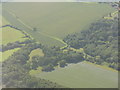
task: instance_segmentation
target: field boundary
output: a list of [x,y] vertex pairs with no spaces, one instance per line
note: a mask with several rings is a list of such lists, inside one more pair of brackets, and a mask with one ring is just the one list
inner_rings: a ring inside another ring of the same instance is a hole
[[[58,41],[64,44],[66,46],[61,47],[61,49],[67,47],[69,45],[66,43],[61,39],[54,36],[48,35],[50,34],[44,33],[39,31],[38,33],[39,33],[50,38]],[[14,17],[22,24],[26,27],[30,29],[31,30],[32,30],[34,29],[30,26],[26,24],[19,18],[14,14],[12,10],[6,8],[7,11]]]

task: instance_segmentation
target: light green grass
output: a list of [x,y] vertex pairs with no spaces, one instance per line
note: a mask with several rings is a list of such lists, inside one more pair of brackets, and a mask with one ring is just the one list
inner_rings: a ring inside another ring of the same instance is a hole
[[7,25],[9,24],[10,26],[10,24],[3,16],[2,19],[2,26]]
[[0,17],[0,27],[6,25],[10,24],[1,14]]
[[[33,56],[39,56],[43,57],[44,55],[43,51],[41,50],[43,49],[38,48],[33,50],[32,50],[29,56],[30,58],[28,62],[27,60],[28,63],[31,62]],[[37,70],[30,70],[29,74],[30,72],[30,75],[34,75],[40,72],[41,72],[42,68],[43,67],[38,67]]]
[[9,57],[15,52],[21,48],[15,48],[15,49],[4,51],[6,52],[0,52],[0,62],[3,62],[4,61]]
[[116,11],[112,13],[111,12],[111,16],[107,15],[109,16],[104,17],[104,19],[113,19],[113,21],[115,17],[118,16],[118,10]]
[[16,41],[20,41],[20,42],[25,40],[29,38],[23,38],[25,35],[21,32],[15,29],[9,27],[5,27],[4,29],[3,27],[1,31],[0,29],[0,33],[2,33],[2,42],[0,44],[6,45],[4,44],[11,43]]
[[43,49],[37,48],[39,49],[35,49],[31,51],[30,56],[29,54],[30,59],[30,61],[32,57],[35,56],[39,56],[43,57],[44,55],[43,51],[41,50]]
[[30,70],[29,74],[31,75],[35,75],[40,73],[41,71],[42,73],[42,67],[38,67],[37,70]]
[[35,76],[39,78],[39,77],[45,79],[55,82],[66,87],[75,88],[117,88],[118,86],[118,73],[116,72],[114,72],[110,70],[101,68],[102,67],[98,67],[93,64],[88,63],[84,62],[83,62],[76,64],[72,64],[64,68],[60,68],[54,71],[50,72],[40,72],[38,75],[38,72]]
[[[9,8],[9,13],[6,14],[7,13],[3,11],[3,15],[5,14],[5,17],[11,21],[14,25],[18,25],[18,27],[25,26],[21,28],[27,28],[26,31],[27,32],[37,40],[43,43],[44,44],[53,45],[64,46],[64,44],[59,40],[62,39],[67,35],[76,32],[80,31],[86,28],[93,22],[101,18],[109,13],[114,11],[114,9],[107,4],[89,3],[49,3],[45,2],[47,3],[6,3],[6,6],[2,5],[5,7]],[[36,32],[31,30],[30,28],[34,28],[34,27],[38,28]],[[55,38],[53,38],[49,37],[49,35],[53,37]],[[17,18],[15,17],[18,17],[17,20],[13,20]],[[12,18],[14,19],[9,19]],[[24,13],[23,11],[24,9]],[[24,21],[24,25],[23,23]],[[19,25],[17,24],[19,23]],[[59,37],[60,39],[58,39]],[[60,44],[61,43],[63,44]]]

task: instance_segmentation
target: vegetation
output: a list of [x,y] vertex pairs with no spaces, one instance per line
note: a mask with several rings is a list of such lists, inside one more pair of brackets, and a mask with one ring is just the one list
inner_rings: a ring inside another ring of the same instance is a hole
[[39,48],[37,49],[36,49],[32,51],[31,52],[29,56],[30,57],[30,61],[34,56],[39,56],[43,57],[44,55],[43,51]]
[[27,35],[16,28],[14,26],[10,25],[10,24],[3,16],[2,18],[2,23],[0,27],[4,27],[2,28],[1,28],[0,32],[1,36],[0,45],[0,53],[1,55],[0,62],[2,62],[6,60],[8,58],[15,52],[19,50],[23,45],[24,44],[29,42],[30,40],[29,39],[31,38],[27,37]]
[[2,26],[10,24],[1,14],[0,16],[0,27],[2,27]]
[[115,17],[116,19],[116,15],[118,18],[117,14],[118,16],[118,10],[114,12],[109,14],[106,18],[105,16],[104,19],[113,19],[113,21]]
[[27,44],[18,51],[16,52],[5,61],[4,61],[2,65],[2,69],[3,73],[2,74],[3,81],[3,85],[8,88],[9,87],[24,88],[30,87],[35,88],[39,87],[40,88],[54,88],[63,87],[59,85],[48,80],[42,79],[40,79],[33,77],[30,76],[28,70],[29,72],[29,70],[26,65],[27,61],[28,59],[29,61],[29,54],[30,54],[32,50],[39,48],[41,48],[41,45],[38,45],[34,43],[29,43]]
[[6,60],[8,58],[15,52],[19,50],[21,48],[17,48],[15,49],[9,50],[4,52],[0,52],[0,55],[2,55],[1,59],[0,57],[0,62],[2,62]]
[[4,27],[6,28],[2,28],[2,32],[1,30],[0,33],[2,33],[2,44],[4,45],[8,43],[11,43],[16,41],[20,41],[21,42],[29,38],[26,38],[24,34],[17,30],[9,27]]
[[64,67],[67,66],[66,61],[65,60],[61,60],[59,63],[60,67]]
[[[111,20],[107,19],[103,19],[95,22],[94,21],[114,10],[113,8],[109,8],[110,6],[105,3],[90,3],[92,4],[86,3],[50,3],[32,3],[32,10],[30,8],[29,10],[25,7],[31,7],[31,3],[22,3],[18,4],[8,3],[3,3],[3,14],[8,21],[14,26],[6,27],[3,28],[13,28],[10,31],[14,30],[15,36],[19,32],[19,37],[21,35],[20,39],[22,38],[23,41],[18,40],[10,41],[12,39],[5,38],[7,41],[7,43],[0,46],[0,50],[1,54],[19,48],[21,48],[15,52],[3,61],[2,62],[2,71],[3,85],[8,88],[24,88],[28,87],[33,88],[49,88],[76,87],[80,88],[84,87],[93,88],[93,87],[100,88],[117,88],[118,73],[110,70],[101,68],[96,65],[104,65],[112,68],[119,71],[118,62],[118,27],[117,23],[118,23],[117,17]],[[36,8],[33,8],[34,5],[39,7],[39,11],[36,10]],[[35,13],[34,19],[32,14],[29,13]],[[26,13],[20,10],[25,10],[28,12]],[[19,11],[16,7],[16,4],[18,8],[19,6]],[[8,30],[5,34],[9,32]],[[78,33],[75,31],[80,31]],[[86,16],[86,18],[82,18]],[[65,35],[70,34],[67,36]],[[91,62],[93,63],[86,63]]]
[[63,68],[56,69],[55,71],[49,72],[41,72],[37,71],[36,73],[38,73],[33,75],[39,78],[45,79],[56,82],[57,83],[61,85],[64,85],[65,87],[74,88],[94,88],[92,87],[97,88],[117,88],[118,86],[118,73],[105,69],[98,67],[94,66],[93,64],[89,64],[85,62],[80,62],[82,63],[68,65],[67,67]]
[[17,41],[12,43],[9,43],[5,45],[1,45],[0,50],[1,51],[3,52],[9,50],[16,48],[18,48],[22,47],[26,44],[34,42],[34,40],[30,40],[28,39],[22,42]]
[[[30,70],[32,72],[33,68],[35,70],[39,68],[37,67],[41,67],[41,71],[49,72],[54,70],[55,66],[58,66],[60,62],[60,66],[62,67],[67,65],[67,63],[75,63],[79,62],[83,60],[83,56],[82,53],[77,53],[69,50],[66,52],[64,53],[61,49],[60,51],[60,47],[52,47],[50,48],[48,47],[35,42],[36,41],[32,40],[28,42],[23,46],[22,46],[20,50],[16,52],[5,61],[3,62],[2,67],[3,65],[2,71],[3,69],[3,85],[4,83],[6,87],[17,87],[21,86],[23,87],[27,87],[29,86],[23,83],[27,82],[25,81],[30,79],[31,81],[29,74]],[[30,59],[31,53],[39,49],[40,50],[39,48],[43,49],[44,57],[42,57],[38,55],[32,56],[31,60]],[[49,84],[46,85],[44,82],[41,86],[30,86],[33,87],[63,87],[59,85],[53,83],[52,85],[48,83],[50,82],[49,81],[45,81]],[[42,79],[40,82],[38,83],[43,83],[42,82]],[[29,78],[24,78],[23,77],[27,77]],[[23,79],[21,81],[21,78],[23,78]],[[37,80],[36,82],[37,84],[38,82]],[[77,59],[80,58],[79,60]],[[14,45],[13,43],[12,45]],[[28,61],[29,59],[30,61]],[[31,83],[30,81],[29,83]]]
[[38,56],[33,56],[32,58],[26,65],[30,70],[33,69],[35,69],[36,71],[37,67],[41,66],[42,67],[42,71],[48,71],[46,72],[54,70],[54,67],[58,66],[59,64],[61,68],[62,67],[63,67],[67,65],[67,63],[75,63],[80,62],[84,60],[84,55],[81,53],[76,52],[68,50],[67,52],[63,52],[62,49],[61,51],[59,47],[50,47],[52,48],[44,46],[42,48],[44,55],[44,57]]
[[72,47],[75,48],[83,48],[85,53],[88,54],[85,56],[90,55],[90,57],[86,57],[86,60],[91,62],[94,63],[101,65],[106,65],[115,69],[118,70],[118,20],[116,19],[114,20],[101,20],[92,24],[90,28],[83,31],[82,32],[70,35],[69,35],[63,40],[67,43]]
[[[43,3],[19,3],[15,2],[13,3],[7,3],[3,4],[3,14],[7,20],[9,20],[11,24],[24,30],[28,33],[35,39],[41,43],[46,44],[44,45],[55,46],[53,45],[60,46],[64,46],[65,44],[61,42],[60,42],[66,35],[71,34],[75,32],[83,30],[86,26],[87,29],[91,23],[97,20],[102,17],[107,15],[115,10],[114,8],[111,8],[109,4],[103,3],[102,4],[96,3],[88,4],[90,3]],[[30,8],[31,8],[32,5],[32,9],[27,9]],[[22,11],[24,10],[25,12]],[[35,14],[30,14],[33,13]],[[19,7],[19,11],[18,9]],[[38,10],[39,8],[39,12]]]

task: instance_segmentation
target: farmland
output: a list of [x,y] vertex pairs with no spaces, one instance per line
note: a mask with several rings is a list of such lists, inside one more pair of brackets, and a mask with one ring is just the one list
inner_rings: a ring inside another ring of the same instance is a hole
[[[25,35],[21,32],[15,29],[8,27],[6,27],[1,30],[3,31],[0,31],[1,34],[2,32],[2,44],[4,45],[8,43],[11,43],[17,41],[21,41],[19,42],[26,40],[28,38],[23,38]],[[1,43],[0,42],[0,44],[1,44]]]
[[[1,39],[0,37],[1,41],[0,39],[0,45],[7,45],[9,43],[13,43],[17,41],[21,42],[27,40],[25,39],[29,39],[24,37],[26,36],[20,31],[10,27],[5,27],[0,29]],[[12,49],[2,52],[0,52],[0,62],[2,62],[6,60],[8,58],[15,52],[19,50],[21,48],[14,48],[16,49]],[[10,23],[3,17],[2,16],[2,21],[1,25],[3,26],[6,25],[10,25]]]
[[[7,3],[3,5],[3,15],[14,25],[23,29],[28,33],[35,39],[40,42],[46,45],[53,45],[62,46],[66,45],[62,42],[61,41],[66,35],[80,31],[87,28],[91,23],[97,20],[103,16],[108,14],[109,13],[114,11],[115,10],[108,5],[109,4],[88,3]],[[33,28],[36,28],[34,32],[33,29]],[[24,13],[23,11],[24,9]],[[26,11],[28,12],[25,12]],[[32,13],[34,14],[31,14]]]
[[5,19],[5,18],[0,15],[1,19],[0,17],[0,27],[6,25],[10,23]]
[[[25,35],[20,31],[10,27],[3,27],[5,28],[1,28],[0,32],[2,35],[2,40],[0,42],[0,46],[1,44],[5,45],[9,43],[14,43],[12,42],[20,41],[20,42],[25,40],[29,38],[25,38]],[[7,20],[2,16],[1,15],[2,19],[1,21],[3,22],[1,24],[2,26],[7,25],[11,25],[11,22],[10,24],[8,20]],[[1,27],[1,26],[0,25],[0,27]]]
[[9,57],[15,52],[19,50],[21,48],[17,48],[3,52],[0,52],[0,57],[1,55],[0,59],[0,62],[3,62],[4,61]]
[[8,3],[3,3],[3,25],[10,24],[6,26],[1,29],[3,40],[1,44],[4,46],[0,50],[0,62],[2,62],[2,82],[5,87],[10,88],[70,88],[118,88],[118,69],[119,71],[118,62],[118,32],[117,19],[116,14],[113,19],[106,19],[103,17],[109,16],[110,13],[116,12],[116,10],[111,4],[113,3],[58,3],[54,2],[48,3],[49,2],[43,3],[44,2],[38,3],[34,3],[36,2],[30,3],[25,2],[18,3],[16,2],[12,3],[6,2]]
[[[112,71],[107,69],[104,69],[100,67],[98,67],[91,63],[81,62],[82,63],[75,64],[71,64],[68,66],[64,68],[58,68],[57,70],[50,72],[41,72],[41,70],[38,74],[38,69],[35,76],[38,77],[53,81],[61,85],[63,85],[67,87],[74,88],[117,88],[118,86],[118,73],[116,71]],[[34,73],[35,75],[35,70]]]

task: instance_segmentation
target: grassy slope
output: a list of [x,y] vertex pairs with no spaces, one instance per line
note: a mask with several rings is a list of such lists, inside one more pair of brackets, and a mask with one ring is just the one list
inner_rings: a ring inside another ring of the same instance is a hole
[[3,28],[1,31],[0,29],[0,33],[2,33],[2,43],[0,43],[1,44],[6,45],[4,44],[11,43],[17,41],[23,41],[27,39],[28,38],[22,38],[26,35],[23,34],[19,31],[15,29],[8,27]]
[[[17,41],[23,41],[28,38],[21,38],[24,37],[24,34],[23,34],[19,31],[15,29],[8,27],[4,27],[6,28],[1,28],[0,31],[1,39],[0,37],[1,41],[0,39],[0,45],[3,44],[4,45],[8,43],[11,43]],[[6,52],[0,52],[0,62],[3,62],[5,60],[15,52],[21,48],[15,48],[15,49],[4,51]],[[3,16],[1,22],[2,20],[1,25],[2,26],[8,24],[10,24]]]
[[2,16],[1,14],[0,16],[0,27],[6,25],[10,23],[3,17]]
[[39,48],[38,49],[32,50],[32,51],[29,56],[30,56],[30,60],[33,56],[44,56],[44,55],[43,51]]
[[[4,44],[11,43],[17,41],[23,41],[27,39],[28,38],[21,38],[25,36],[26,35],[22,34],[23,33],[15,29],[8,27],[4,27],[6,28],[1,28],[0,30],[0,34],[2,34],[1,37],[2,35],[1,39],[2,39],[0,42],[0,44],[6,45]],[[2,21],[1,19],[2,22],[0,23],[1,25],[2,26],[10,24],[8,21],[9,20],[6,20],[3,16],[0,15],[1,18],[2,16]]]
[[[91,23],[105,15],[106,15],[114,10],[107,4],[85,3],[7,3],[6,5],[10,10],[11,8],[12,12],[16,14],[19,18],[21,20],[28,25],[33,28],[33,27],[37,27],[39,31],[33,32],[29,29],[30,30],[24,29],[29,33],[36,39],[41,42],[45,44],[49,44],[60,45],[60,46],[62,45],[53,39],[42,34],[40,34],[41,32],[46,33],[48,34],[62,39],[64,37],[68,34],[70,34],[74,32],[76,32],[88,27]],[[16,22],[15,20],[14,24]],[[23,11],[24,9],[24,13]],[[8,15],[7,17],[9,17]],[[28,12],[25,12],[26,11]],[[57,43],[59,44],[56,44]]]
[[[32,50],[29,56],[30,58],[28,62],[31,61],[32,57],[35,56],[39,56],[43,57],[44,55],[43,51],[41,51],[43,50],[39,48],[37,49]],[[30,72],[30,75],[36,74],[40,72],[42,68],[40,67],[37,68],[38,71],[34,70],[30,70],[29,74]]]
[[2,18],[2,26],[10,24],[3,16]]
[[22,21],[20,20],[22,19],[17,19],[16,16],[12,15],[14,14],[10,12],[5,10],[5,12],[3,9],[4,15],[7,19],[8,20],[15,26],[21,29],[26,31],[28,34],[38,41],[46,45],[50,45],[51,46],[55,45],[60,46],[64,46],[65,44],[60,42],[58,39],[57,41],[55,36],[55,39],[52,35],[52,37],[46,34],[40,32],[36,32],[32,31],[31,27],[26,24]]
[[38,73],[34,76],[50,80],[55,82],[61,85],[72,88],[116,88],[118,87],[117,83],[118,85],[118,73],[107,69],[104,69],[100,67],[95,66],[95,65],[84,62],[76,64],[73,64],[68,66],[64,68],[61,68],[57,70],[50,72],[40,72],[38,75]]
[[15,52],[21,48],[17,48],[3,52],[0,52],[0,62],[3,62],[5,60]]
[[0,28],[2,25],[2,14],[1,16],[2,12],[2,4],[0,2]]

